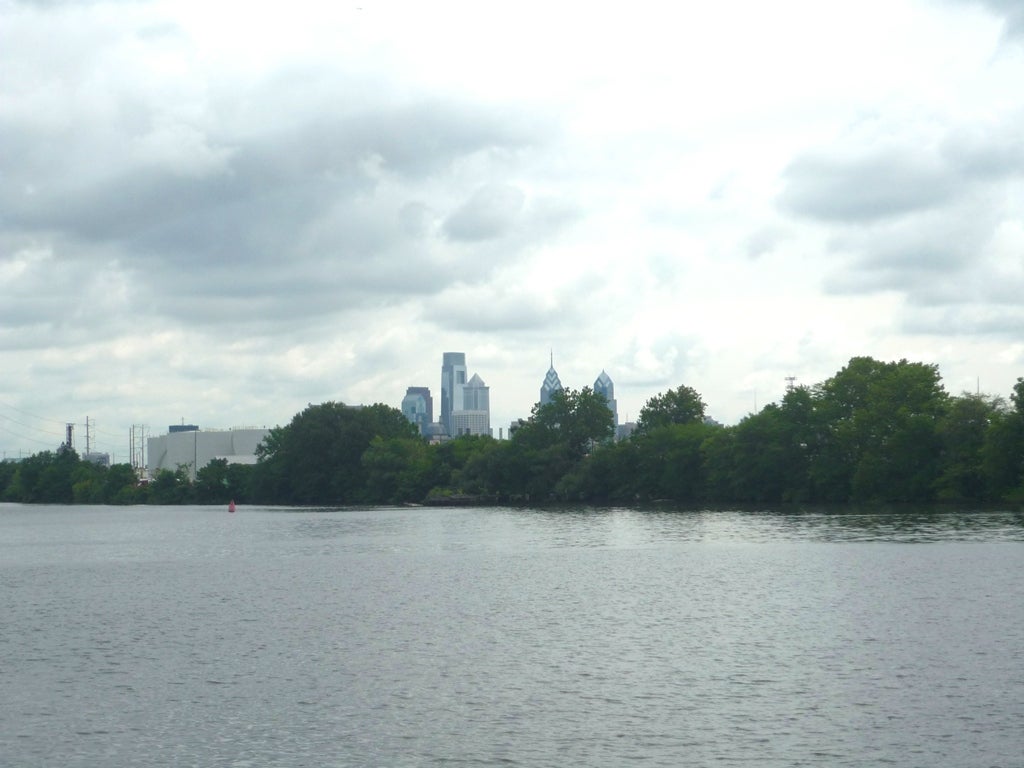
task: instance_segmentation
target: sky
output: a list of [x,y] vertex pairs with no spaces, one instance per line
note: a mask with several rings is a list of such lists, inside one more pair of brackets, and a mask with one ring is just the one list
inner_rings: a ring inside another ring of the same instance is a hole
[[73,422],[76,448],[105,451],[127,462],[132,426],[156,437],[182,421],[208,428],[285,425],[307,405],[329,401],[399,405],[408,386],[430,386],[438,418],[442,353],[460,350],[490,389],[493,428],[529,414],[551,360],[567,388],[591,386],[603,369],[614,381],[620,421],[633,420],[648,398],[685,384],[701,394],[710,416],[728,425],[784,396],[788,376],[805,385],[823,382],[856,356],[937,364],[947,391],[1008,396],[1024,368],[1024,10],[1019,0],[799,0],[662,3],[293,2],[266,4],[181,0],[0,2],[0,458],[56,449]]

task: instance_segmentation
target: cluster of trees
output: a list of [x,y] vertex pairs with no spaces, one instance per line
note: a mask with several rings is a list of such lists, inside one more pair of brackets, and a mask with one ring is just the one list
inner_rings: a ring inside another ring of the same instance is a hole
[[612,418],[602,395],[589,389],[560,391],[548,404],[538,405],[507,441],[467,436],[432,446],[424,441],[399,411],[381,404],[356,409],[332,402],[307,407],[286,426],[273,429],[260,448],[255,466],[230,465],[218,460],[200,470],[192,483],[185,468],[162,472],[153,482],[141,487],[126,464],[105,469],[80,461],[73,451],[40,454],[20,462],[0,464],[0,498],[13,501],[67,503],[222,503],[232,498],[241,503],[313,505],[479,501],[523,502],[580,501],[596,503],[670,500],[683,503],[1024,502],[1024,379],[1018,379],[1009,400],[987,395],[948,395],[934,365],[858,357],[822,384],[790,388],[782,399],[730,427],[706,421],[702,396],[686,385],[651,398],[640,412],[636,433],[628,440],[614,442]]
[[22,460],[0,462],[0,501],[60,504],[153,504],[220,503],[235,493],[246,494],[250,481],[250,467],[229,464],[224,460],[215,460],[198,472],[194,483],[185,467],[172,471],[163,471],[151,482],[142,484],[130,464],[117,464],[107,467],[82,460],[74,450],[61,449],[55,452],[45,451]]

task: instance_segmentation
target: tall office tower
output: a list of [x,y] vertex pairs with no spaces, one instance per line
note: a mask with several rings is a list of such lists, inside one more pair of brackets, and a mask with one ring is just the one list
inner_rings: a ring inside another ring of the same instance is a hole
[[452,423],[451,436],[468,435],[491,435],[489,416],[489,389],[479,375],[475,374],[463,388],[463,408],[453,411],[451,417]]
[[427,426],[433,421],[433,409],[432,398],[428,387],[409,387],[405,396],[402,401],[401,410],[408,420],[416,425],[421,435],[425,435]]
[[554,392],[563,389],[558,375],[553,366],[553,351],[551,354],[551,362],[540,391],[540,404],[543,405],[549,403]]
[[489,413],[489,388],[480,377],[478,374],[474,374],[463,390],[463,406],[462,410],[473,411],[485,411]]
[[451,414],[457,410],[463,410],[463,392],[466,382],[466,368],[465,353],[457,352],[445,352],[443,356],[441,379],[441,406],[440,421],[448,435],[454,435]]
[[593,389],[596,393],[600,393],[605,397],[607,404],[613,415],[613,424],[618,427],[617,404],[614,395],[614,384],[606,372],[603,369],[601,373],[595,381]]

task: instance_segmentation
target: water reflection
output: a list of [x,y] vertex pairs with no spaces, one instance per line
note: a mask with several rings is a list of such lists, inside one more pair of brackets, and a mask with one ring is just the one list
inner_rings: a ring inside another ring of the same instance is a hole
[[[760,514],[769,526],[777,526],[782,535],[794,538],[839,542],[890,541],[903,543],[1002,539],[1024,541],[1024,513],[1011,511],[950,510],[941,508],[909,507],[903,508],[847,509],[839,510],[826,508],[776,511]],[[746,515],[746,523],[755,522],[753,512]]]
[[[191,507],[138,509],[18,507],[0,510],[0,649],[0,749],[5,765],[280,765],[581,765],[609,768],[640,761],[649,766],[704,765],[1019,765],[1023,749],[1024,547],[1024,515],[1008,510],[895,509],[439,508],[308,509]],[[931,546],[892,546],[891,542],[940,542]]]
[[904,507],[792,507],[773,509],[573,507],[517,510],[512,515],[526,528],[541,528],[548,545],[597,546],[641,546],[664,542],[740,541],[750,543],[785,540],[835,542],[898,542],[902,543],[993,540],[1024,541],[1024,512],[1017,510],[964,510],[941,507],[908,506]]

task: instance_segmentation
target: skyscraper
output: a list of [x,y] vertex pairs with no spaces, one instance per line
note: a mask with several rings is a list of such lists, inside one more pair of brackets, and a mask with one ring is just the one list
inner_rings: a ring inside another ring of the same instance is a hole
[[594,383],[594,391],[601,394],[605,397],[607,404],[613,415],[613,424],[618,427],[617,403],[614,396],[614,384],[606,372],[603,369],[601,373]]
[[466,383],[466,366],[465,353],[457,352],[444,352],[443,357],[441,379],[441,406],[440,421],[448,435],[454,435],[451,415],[454,411],[463,409],[463,389]]
[[558,375],[553,366],[553,353],[552,351],[550,366],[540,390],[540,404],[543,405],[549,403],[554,392],[563,389]]
[[465,353],[443,353],[441,421],[445,434],[450,437],[465,435],[490,435],[489,388],[477,373],[467,382]]
[[408,420],[417,426],[421,435],[425,435],[427,427],[433,420],[433,409],[432,398],[428,387],[409,387],[405,396],[402,401],[401,410]]
[[474,374],[463,390],[463,405],[462,410],[473,411],[485,411],[489,412],[489,389],[478,374]]

